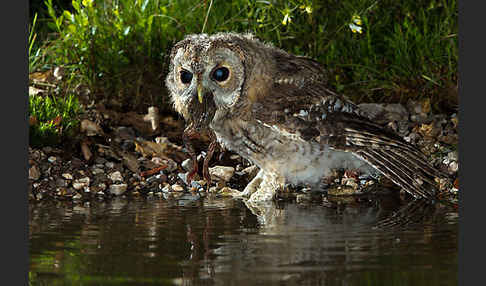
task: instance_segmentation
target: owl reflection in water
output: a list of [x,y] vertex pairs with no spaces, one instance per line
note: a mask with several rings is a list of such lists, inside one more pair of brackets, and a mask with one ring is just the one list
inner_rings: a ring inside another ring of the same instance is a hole
[[323,179],[331,175],[333,169],[352,169],[367,174],[385,176],[416,198],[433,199],[436,192],[435,178],[445,176],[430,165],[423,154],[392,131],[373,122],[354,104],[342,96],[327,89],[323,70],[319,63],[309,58],[292,55],[269,44],[264,43],[248,34],[220,33],[215,35],[197,34],[188,36],[173,47],[170,57],[171,61],[166,83],[176,111],[183,115],[188,125],[185,132],[190,133],[208,129],[222,147],[237,153],[259,167],[259,174],[236,196],[247,197],[251,202],[271,200],[279,189],[284,188],[287,184],[296,185],[302,184],[318,186]]

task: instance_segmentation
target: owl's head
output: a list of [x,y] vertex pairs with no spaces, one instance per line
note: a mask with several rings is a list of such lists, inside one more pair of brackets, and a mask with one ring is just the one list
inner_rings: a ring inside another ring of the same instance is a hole
[[256,66],[254,62],[259,60],[256,57],[258,46],[266,46],[253,39],[252,35],[247,35],[227,33],[221,33],[210,36],[205,34],[190,35],[175,45],[172,49],[170,57],[171,61],[166,81],[166,85],[169,90],[175,109],[198,128],[208,127],[214,117],[226,116],[230,114],[237,113],[242,104],[242,99],[246,94],[245,82],[250,81]]

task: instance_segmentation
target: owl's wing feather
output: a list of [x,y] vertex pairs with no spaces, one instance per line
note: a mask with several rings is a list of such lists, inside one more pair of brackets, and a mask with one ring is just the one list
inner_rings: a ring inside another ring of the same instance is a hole
[[404,140],[394,132],[373,122],[352,103],[343,97],[328,90],[322,82],[302,82],[290,79],[275,82],[271,93],[267,95],[258,104],[254,104],[252,112],[257,119],[268,125],[274,125],[287,132],[298,135],[306,141],[313,140],[328,145],[333,149],[351,152],[358,157],[367,162],[413,196],[433,199],[436,187],[435,178],[446,176],[429,164],[424,154]]

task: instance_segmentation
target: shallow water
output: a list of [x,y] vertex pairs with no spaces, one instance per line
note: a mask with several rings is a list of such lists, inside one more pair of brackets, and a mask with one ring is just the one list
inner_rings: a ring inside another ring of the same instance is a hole
[[31,285],[457,285],[457,268],[458,216],[455,210],[437,204],[420,210],[419,220],[414,223],[382,229],[373,227],[377,222],[387,218],[403,207],[397,199],[387,198],[365,200],[358,203],[353,199],[338,204],[316,203],[299,204],[294,203],[254,205],[250,206],[239,200],[206,198],[197,200],[188,195],[179,200],[166,200],[161,198],[119,199],[107,202],[95,201],[75,204],[71,202],[43,202],[29,205],[30,279]]

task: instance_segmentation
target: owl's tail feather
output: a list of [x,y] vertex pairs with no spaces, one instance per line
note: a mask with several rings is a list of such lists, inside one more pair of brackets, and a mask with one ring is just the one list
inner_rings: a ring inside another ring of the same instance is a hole
[[434,199],[437,188],[434,178],[441,176],[440,172],[430,166],[425,159],[421,160],[419,155],[413,150],[406,150],[399,148],[394,148],[386,150],[371,148],[366,148],[356,151],[356,154],[380,171],[384,175],[407,192],[416,198]]

